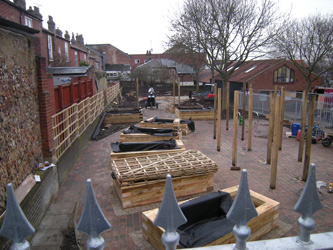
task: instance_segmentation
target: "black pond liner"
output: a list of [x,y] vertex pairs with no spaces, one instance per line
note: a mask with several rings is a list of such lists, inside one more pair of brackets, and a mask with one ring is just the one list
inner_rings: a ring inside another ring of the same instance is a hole
[[165,150],[176,149],[180,149],[177,145],[176,141],[174,139],[171,139],[167,140],[162,140],[151,142],[145,142],[139,143],[141,142],[134,143],[136,142],[130,143],[125,143],[119,142],[111,143],[111,145],[112,151],[116,153],[121,152],[145,151],[154,150]]
[[[192,132],[196,131],[195,130],[195,125],[194,121],[190,118],[189,120],[180,120],[180,124],[187,124],[187,125]],[[167,119],[159,118],[155,117],[154,119],[153,117],[152,123],[156,123],[160,124],[165,123],[172,123],[175,121],[172,119]],[[144,121],[147,122],[149,121]]]
[[127,130],[123,130],[124,135],[125,134],[129,134],[142,133],[157,136],[172,136],[173,134],[172,135],[173,130],[171,129],[164,129],[146,128],[141,128],[134,125],[131,125]]
[[234,226],[236,223],[226,218],[226,215],[231,207],[233,201],[229,193],[218,191],[204,195],[181,204],[180,207],[187,220],[187,223],[178,227],[177,231],[180,236],[180,241],[179,243],[182,248],[199,247],[203,246],[224,236],[232,231]]

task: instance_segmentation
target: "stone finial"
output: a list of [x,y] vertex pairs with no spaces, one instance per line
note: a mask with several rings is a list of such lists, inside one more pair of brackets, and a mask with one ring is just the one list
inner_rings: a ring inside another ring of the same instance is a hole
[[308,245],[312,243],[310,239],[310,235],[314,228],[315,228],[316,224],[312,216],[314,213],[322,208],[322,205],[320,201],[316,185],[315,164],[312,163],[310,166],[310,170],[306,184],[300,197],[293,210],[303,215],[298,219],[298,223],[300,228],[300,235],[297,241],[302,245]]
[[258,214],[251,197],[249,190],[247,176],[247,171],[244,169],[241,174],[241,178],[240,183],[236,197],[226,217],[231,220],[235,221],[237,223],[233,229],[233,233],[236,239],[236,244],[235,249],[240,250],[246,250],[246,242],[251,234],[251,229],[247,225],[250,220],[258,216]]
[[166,178],[166,183],[164,195],[162,202],[157,215],[153,223],[155,226],[159,226],[165,229],[165,231],[161,237],[162,241],[166,248],[171,250],[176,248],[180,239],[179,234],[175,231],[179,226],[185,224],[187,220],[181,210],[176,199],[175,194],[173,188],[171,176],[169,173]]
[[87,249],[93,249],[100,250],[104,249],[105,243],[104,239],[99,235],[103,232],[111,227],[111,226],[102,212],[99,206],[94,193],[91,181],[89,178],[86,183],[86,195],[84,207],[83,212],[80,219],[78,225],[76,229],[87,234],[90,236],[87,242]]
[[26,250],[30,249],[30,244],[24,239],[36,231],[26,218],[17,201],[14,192],[11,182],[7,186],[7,202],[6,211],[4,219],[2,226],[0,230],[0,235],[10,239],[14,242],[11,249]]

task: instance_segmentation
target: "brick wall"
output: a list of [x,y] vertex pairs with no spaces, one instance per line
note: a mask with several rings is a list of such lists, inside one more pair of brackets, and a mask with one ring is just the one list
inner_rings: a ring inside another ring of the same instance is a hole
[[27,175],[37,168],[38,164],[43,158],[41,148],[42,144],[40,126],[38,96],[38,91],[36,78],[34,72],[35,61],[34,60],[36,40],[32,38],[10,32],[0,29],[0,124],[1,122],[0,131],[0,145],[1,149],[0,154],[0,214],[3,210],[5,204],[6,184],[10,182],[17,188],[20,183],[27,177]]

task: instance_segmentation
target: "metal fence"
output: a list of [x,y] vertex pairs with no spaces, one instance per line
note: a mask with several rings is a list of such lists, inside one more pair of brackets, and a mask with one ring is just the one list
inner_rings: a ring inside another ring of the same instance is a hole
[[[298,220],[298,224],[300,229],[300,234],[298,237],[282,238],[272,244],[268,241],[263,243],[260,241],[251,243],[250,249],[322,249],[332,246],[333,233],[324,233],[322,238],[314,237],[310,240],[311,234],[317,223],[313,220],[313,214],[322,208],[316,185],[315,168],[315,164],[311,164],[307,182],[299,199],[294,208],[295,211],[301,214]],[[251,230],[248,226],[249,221],[258,215],[250,194],[247,177],[247,171],[243,169],[237,195],[226,217],[236,223],[233,229],[233,233],[236,239],[236,244],[223,246],[211,247],[204,247],[201,249],[232,249],[243,250],[247,249],[247,241],[251,234]],[[179,235],[175,230],[187,221],[178,204],[175,195],[172,184],[171,176],[169,174],[166,179],[166,185],[163,200],[153,224],[161,227],[165,230],[161,238],[166,250],[176,250],[179,240]],[[100,235],[102,232],[111,228],[110,224],[107,220],[100,208],[93,190],[91,180],[87,179],[86,197],[83,211],[76,230],[86,233],[89,237],[86,245],[86,249],[93,249],[100,250],[104,249],[105,243],[104,239]],[[13,243],[11,249],[24,250],[30,249],[30,244],[24,239],[35,232],[35,230],[26,218],[21,209],[16,199],[12,185],[10,182],[7,186],[7,203],[6,212],[2,226],[0,230],[0,235],[12,239]]]
[[[100,115],[104,108],[105,99],[104,98],[104,93],[100,92],[89,98],[87,98],[80,102],[76,103],[71,106],[52,116],[52,127],[55,152],[54,157],[56,162],[77,138],[83,133],[90,124],[94,122],[96,118]],[[119,83],[115,85],[108,88],[106,93],[107,103],[110,103],[120,92]]]
[[[315,108],[315,113],[314,124],[326,133],[329,134],[333,134],[333,93],[326,95],[318,95]],[[302,104],[303,100],[300,98],[296,98],[295,92],[286,93],[285,97],[284,114],[284,119],[289,121],[290,124],[297,123],[301,123],[302,108]],[[259,94],[253,93],[253,112],[257,112],[260,116],[268,116],[270,111],[270,95],[266,94]],[[239,99],[239,107],[241,108],[243,104],[243,94],[244,93],[240,92]],[[249,94],[247,91],[246,96],[246,103],[245,101],[246,110],[248,110],[248,104]],[[307,103],[307,107],[309,106]],[[308,109],[307,112],[308,115]]]

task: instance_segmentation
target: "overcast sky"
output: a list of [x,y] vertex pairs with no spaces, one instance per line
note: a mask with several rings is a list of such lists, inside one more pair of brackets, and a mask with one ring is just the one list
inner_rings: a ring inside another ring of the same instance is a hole
[[[38,6],[43,17],[43,27],[47,28],[48,15],[52,15],[57,27],[63,31],[68,30],[69,34],[75,33],[82,34],[84,38],[84,42],[88,44],[94,44],[109,43],[126,53],[133,54],[145,54],[147,50],[153,49],[153,53],[163,53],[165,50],[165,44],[170,27],[169,22],[173,12],[181,6],[182,0],[83,0],[79,1],[75,0],[26,0],[27,8],[30,6]],[[333,0],[276,0],[283,11],[292,9],[292,16],[301,17],[311,14],[322,13],[322,14],[333,13]]]

